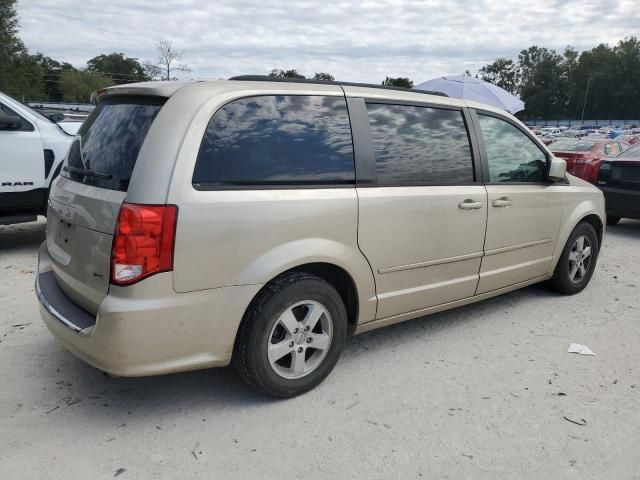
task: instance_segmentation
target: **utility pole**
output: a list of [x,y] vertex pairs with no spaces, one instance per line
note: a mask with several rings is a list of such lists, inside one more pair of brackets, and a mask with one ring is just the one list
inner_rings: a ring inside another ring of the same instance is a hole
[[592,77],[589,77],[588,80],[586,88],[585,97],[583,105],[582,113],[581,118],[581,124],[584,124],[584,117],[585,111],[588,95],[589,88],[590,82]]

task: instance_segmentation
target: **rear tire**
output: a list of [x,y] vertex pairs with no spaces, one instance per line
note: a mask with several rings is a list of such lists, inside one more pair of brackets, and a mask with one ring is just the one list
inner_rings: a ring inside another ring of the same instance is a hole
[[606,221],[608,226],[614,226],[618,224],[621,219],[621,217],[607,215],[606,217]]
[[551,288],[560,293],[570,295],[578,293],[586,287],[594,272],[599,251],[598,237],[594,228],[591,224],[582,221],[575,228],[569,237],[558,262],[553,276],[549,282]]
[[294,272],[277,278],[265,286],[252,303],[246,313],[239,330],[233,357],[236,368],[245,381],[254,388],[271,396],[282,398],[297,396],[317,386],[328,376],[340,358],[347,337],[347,312],[339,293],[326,281],[310,274]]

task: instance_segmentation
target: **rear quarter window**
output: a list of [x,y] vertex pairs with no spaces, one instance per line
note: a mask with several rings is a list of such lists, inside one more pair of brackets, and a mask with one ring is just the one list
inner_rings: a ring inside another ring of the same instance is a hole
[[92,171],[96,175],[84,175],[63,170],[61,175],[78,182],[106,189],[127,191],[134,167],[143,142],[152,123],[166,99],[154,97],[116,97],[102,101],[92,112],[83,124],[69,150],[67,163],[68,167]]
[[198,155],[192,181],[196,189],[206,189],[223,187],[305,185],[346,185],[355,183],[354,159],[349,118],[344,97],[279,95],[244,98],[231,102],[216,112],[208,124]]

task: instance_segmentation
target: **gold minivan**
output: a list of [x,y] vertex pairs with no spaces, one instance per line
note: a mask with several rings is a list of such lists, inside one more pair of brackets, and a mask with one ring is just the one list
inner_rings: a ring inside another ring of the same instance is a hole
[[558,291],[569,295],[583,290],[593,274],[604,231],[604,200],[598,188],[565,173],[566,167],[516,118],[494,107],[423,92],[338,82],[276,81],[261,77],[237,77],[228,81],[143,83],[111,87],[95,93],[96,106],[71,145],[62,172],[50,191],[46,240],[40,248],[36,290],[45,326],[72,352],[95,367],[115,376],[144,376],[234,364],[247,382],[264,393],[280,397],[294,396],[317,386],[336,365],[348,336],[477,301],[545,280]]

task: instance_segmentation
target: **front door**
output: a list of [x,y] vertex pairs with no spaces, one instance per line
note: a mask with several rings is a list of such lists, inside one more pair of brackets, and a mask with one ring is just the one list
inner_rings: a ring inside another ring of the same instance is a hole
[[0,109],[4,115],[16,120],[19,126],[8,128],[0,128],[0,193],[18,193],[44,186],[44,151],[38,130],[33,124],[19,115],[7,106],[0,102]]
[[488,196],[488,213],[486,237],[477,293],[480,294],[537,278],[548,272],[562,218],[562,193],[565,186],[547,181],[548,156],[533,139],[513,123],[497,116],[479,113],[477,116],[483,148],[486,187]]
[[374,273],[378,298],[377,318],[385,318],[473,296],[477,286],[486,225],[486,190],[480,181],[476,182],[472,152],[462,111],[457,109],[373,102],[365,104],[375,156],[375,178],[371,185],[358,185],[359,215],[358,240],[360,248],[369,261]]

